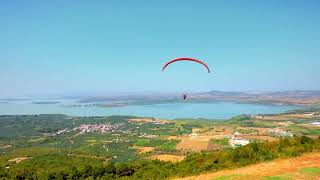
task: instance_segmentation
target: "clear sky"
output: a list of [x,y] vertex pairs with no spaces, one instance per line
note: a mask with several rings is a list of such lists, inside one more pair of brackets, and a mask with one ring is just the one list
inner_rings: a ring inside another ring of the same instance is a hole
[[[85,0],[35,1],[2,0],[0,6],[0,96],[8,96],[37,94],[90,93],[161,91],[198,91],[219,90],[232,91],[299,90],[320,89],[320,1],[316,0],[270,0],[266,1],[258,0],[216,0],[153,0],[111,0],[91,1]],[[192,57],[201,59],[209,65],[213,72],[209,75],[201,65],[189,62],[172,64],[165,72],[161,72],[162,64],[175,57]]]

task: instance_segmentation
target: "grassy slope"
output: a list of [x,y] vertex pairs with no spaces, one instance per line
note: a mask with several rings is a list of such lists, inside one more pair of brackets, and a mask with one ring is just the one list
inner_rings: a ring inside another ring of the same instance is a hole
[[320,177],[320,151],[315,153],[311,153],[305,154],[299,157],[292,158],[286,159],[278,159],[270,162],[266,162],[247,166],[245,167],[227,170],[220,171],[211,173],[202,174],[198,176],[193,176],[180,179],[189,180],[208,180],[217,179],[221,180],[226,179],[244,179],[242,180],[249,179],[315,179]]

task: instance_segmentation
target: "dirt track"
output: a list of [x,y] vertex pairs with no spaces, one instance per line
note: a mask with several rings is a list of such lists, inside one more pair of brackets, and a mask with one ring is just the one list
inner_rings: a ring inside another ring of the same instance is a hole
[[[273,176],[280,175],[288,173],[294,173],[294,179],[304,179],[304,176],[298,173],[300,169],[308,167],[315,167],[320,168],[320,153],[310,153],[299,157],[287,159],[280,159],[269,162],[262,163],[248,166],[240,168],[228,170],[224,170],[216,172],[204,174],[197,176],[193,176],[185,178],[180,178],[187,180],[211,180],[219,177],[232,175],[243,176],[237,179],[260,179],[265,176]],[[315,179],[320,179],[319,177]]]

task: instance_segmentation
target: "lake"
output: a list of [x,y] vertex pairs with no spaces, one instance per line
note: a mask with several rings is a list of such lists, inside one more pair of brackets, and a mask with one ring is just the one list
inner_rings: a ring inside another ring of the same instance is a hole
[[[75,116],[99,116],[122,115],[127,115],[162,118],[168,119],[183,118],[196,118],[219,119],[227,119],[240,114],[266,114],[279,113],[298,108],[294,106],[274,105],[246,104],[241,104],[228,102],[206,103],[173,103],[161,104],[115,107],[76,106],[84,104],[80,104],[75,100],[59,99],[57,100],[49,100],[55,103],[35,103],[34,100],[15,101],[11,101],[4,103],[0,103],[0,115],[9,115],[52,114],[63,114]],[[62,103],[56,103],[58,101]]]

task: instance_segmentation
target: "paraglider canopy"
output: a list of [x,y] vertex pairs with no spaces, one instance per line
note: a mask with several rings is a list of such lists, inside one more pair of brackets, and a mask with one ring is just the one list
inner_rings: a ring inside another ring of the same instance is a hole
[[180,61],[191,61],[201,64],[207,69],[208,73],[210,73],[210,70],[208,65],[200,60],[193,58],[187,58],[183,57],[185,58],[177,58],[172,60],[168,62],[163,66],[162,71],[164,71],[169,64]]

